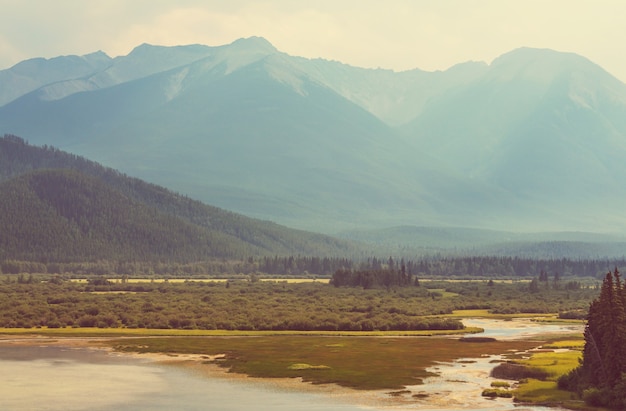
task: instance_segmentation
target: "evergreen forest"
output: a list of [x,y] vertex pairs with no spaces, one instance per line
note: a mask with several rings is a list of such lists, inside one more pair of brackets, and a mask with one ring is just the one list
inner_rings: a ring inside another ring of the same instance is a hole
[[138,262],[187,263],[215,258],[226,259],[270,255],[358,256],[363,249],[350,242],[319,234],[290,229],[271,222],[261,221],[204,204],[150,183],[130,177],[86,159],[48,146],[35,147],[15,135],[5,135],[0,141],[0,252],[0,260],[17,260],[55,263],[109,261]]
[[589,306],[586,329],[584,333],[585,343],[581,365],[570,373],[562,377],[559,381],[560,388],[575,391],[590,405],[608,407],[621,410],[626,409],[626,289],[620,277],[619,269],[607,273],[602,284],[599,295]]

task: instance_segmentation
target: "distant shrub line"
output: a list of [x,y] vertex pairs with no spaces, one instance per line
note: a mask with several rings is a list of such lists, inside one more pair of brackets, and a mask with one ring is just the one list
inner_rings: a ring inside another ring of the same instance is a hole
[[[528,283],[488,283],[428,282],[430,289],[423,285],[406,287],[396,286],[367,289],[359,287],[337,287],[322,283],[261,282],[254,279],[219,282],[110,282],[101,276],[94,276],[86,283],[68,282],[60,276],[20,275],[0,275],[0,327],[110,327],[164,329],[284,330],[359,331],[459,330],[464,326],[457,319],[440,316],[461,309],[479,308],[494,311],[528,312],[532,310],[550,313],[584,310],[597,294],[597,290],[586,288],[573,291],[553,288],[534,293],[528,290]],[[440,294],[432,289],[447,290]]]

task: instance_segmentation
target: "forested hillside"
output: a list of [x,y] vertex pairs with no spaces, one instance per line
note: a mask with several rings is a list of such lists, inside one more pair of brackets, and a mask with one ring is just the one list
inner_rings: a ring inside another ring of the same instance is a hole
[[242,252],[250,255],[260,253],[259,249],[236,238],[216,231],[207,230],[181,219],[164,213],[127,197],[95,178],[75,170],[58,170],[33,171],[0,184],[0,226],[4,229],[0,239],[0,247],[5,255],[15,258],[37,261],[72,261],[110,259],[148,261],[158,259],[181,261],[192,261],[205,259],[212,256],[235,257]]
[[17,136],[7,135],[0,139],[0,228],[0,259],[22,259],[38,261],[92,261],[102,259],[133,261],[161,260],[179,262],[196,261],[215,257],[224,258],[238,258],[267,255],[314,255],[321,256],[352,255],[358,251],[349,241],[337,240],[330,237],[286,228],[273,223],[260,221],[213,207],[174,193],[164,188],[132,178],[88,160],[50,147],[33,147]]

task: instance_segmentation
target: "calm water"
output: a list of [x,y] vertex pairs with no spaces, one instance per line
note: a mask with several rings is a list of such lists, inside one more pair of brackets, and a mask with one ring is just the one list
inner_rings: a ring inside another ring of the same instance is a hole
[[[414,393],[428,393],[429,399],[419,401],[407,395],[395,403],[376,401],[386,398],[380,393],[364,393],[358,397],[358,404],[366,403],[371,405],[354,405],[355,397],[345,397],[314,393],[296,392],[254,381],[229,380],[198,375],[188,370],[94,350],[44,346],[19,347],[0,341],[0,411],[111,411],[176,410],[185,411],[206,410],[223,411],[280,410],[299,411],[330,410],[346,411],[369,410],[477,410],[488,411],[511,410],[556,410],[539,407],[516,407],[507,399],[489,400],[479,397],[482,389],[489,386],[490,358],[484,358],[472,363],[443,363],[432,369],[441,375],[428,379],[426,385],[407,387]],[[532,332],[557,331],[553,327],[526,323],[506,324],[506,331],[497,326],[502,323],[491,320],[470,320],[466,325],[478,325],[489,329],[486,335],[512,338],[516,335],[527,335]]]
[[502,340],[528,337],[530,336],[548,333],[565,333],[582,332],[583,328],[582,325],[567,325],[536,322],[529,319],[518,319],[513,321],[509,321],[486,319],[466,319],[462,321],[466,326],[473,327],[479,327],[485,330],[483,333],[477,335],[496,338]]
[[291,410],[295,411],[336,410],[354,411],[365,409],[332,400],[324,396],[269,388],[265,385],[203,377],[186,370],[170,366],[161,366],[132,358],[109,355],[101,352],[83,349],[67,349],[55,347],[13,347],[0,344],[0,411],[76,411],[87,410],[91,411],[192,410],[238,411],[247,410]]

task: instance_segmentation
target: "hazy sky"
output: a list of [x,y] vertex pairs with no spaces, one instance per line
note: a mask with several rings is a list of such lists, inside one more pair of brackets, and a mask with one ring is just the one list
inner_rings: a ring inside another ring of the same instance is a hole
[[242,37],[263,36],[280,50],[292,55],[326,58],[357,66],[390,68],[397,71],[418,68],[429,71],[446,69],[454,64],[470,60],[490,62],[499,55],[522,46],[545,48],[578,53],[592,60],[620,79],[626,82],[626,1],[620,0],[298,0],[0,0],[0,70],[27,58],[89,53],[100,49],[113,57],[127,54],[138,44],[176,45],[196,43],[214,46],[226,44]]

